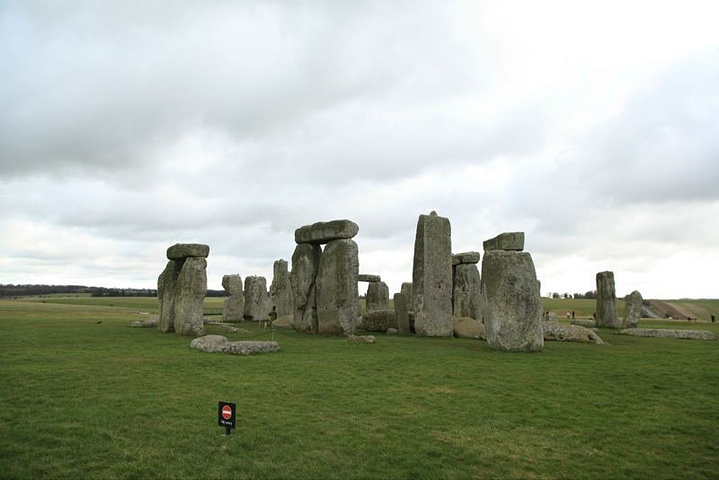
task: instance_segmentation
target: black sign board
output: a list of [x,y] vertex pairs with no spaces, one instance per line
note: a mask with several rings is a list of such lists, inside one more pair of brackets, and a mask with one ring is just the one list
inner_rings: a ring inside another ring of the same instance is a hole
[[218,425],[226,427],[226,435],[230,435],[232,429],[234,429],[236,425],[236,403],[224,402],[220,401],[218,404]]

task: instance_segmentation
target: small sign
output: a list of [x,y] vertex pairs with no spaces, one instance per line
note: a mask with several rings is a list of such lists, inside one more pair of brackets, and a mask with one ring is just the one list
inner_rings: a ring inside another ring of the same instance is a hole
[[236,425],[236,403],[224,402],[220,401],[218,405],[218,425],[226,427],[226,435],[230,435],[232,429],[234,429]]

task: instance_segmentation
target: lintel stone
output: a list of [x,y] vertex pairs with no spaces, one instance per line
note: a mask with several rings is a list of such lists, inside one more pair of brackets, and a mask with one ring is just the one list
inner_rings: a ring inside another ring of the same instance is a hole
[[196,257],[207,258],[209,255],[209,246],[204,244],[190,243],[178,243],[173,245],[167,249],[167,258],[171,260],[179,260],[191,257]]
[[515,251],[523,251],[524,247],[524,232],[506,232],[483,242],[483,248],[485,252],[494,250]]
[[301,227],[295,230],[295,239],[296,243],[325,244],[333,240],[346,239],[350,239],[357,235],[359,228],[357,224],[347,219],[335,220],[327,222],[319,222],[309,225]]

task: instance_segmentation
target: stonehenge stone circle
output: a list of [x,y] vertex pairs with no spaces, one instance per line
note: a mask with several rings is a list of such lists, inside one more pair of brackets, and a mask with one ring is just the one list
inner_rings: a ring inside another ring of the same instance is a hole
[[408,300],[406,295],[402,293],[396,293],[394,296],[394,305],[395,315],[397,322],[398,333],[401,335],[411,335],[411,328],[409,319],[408,304]]
[[468,252],[455,255],[452,256],[453,264],[453,281],[452,314],[456,317],[466,317],[482,321],[482,312],[480,286],[480,275],[476,263],[479,262],[479,252]]
[[350,239],[339,239],[328,242],[320,258],[316,281],[317,329],[317,334],[328,335],[353,335],[359,311],[358,282],[359,269],[358,250],[357,243]]
[[317,333],[317,320],[315,286],[316,277],[322,252],[320,245],[304,244],[298,244],[292,256],[292,269],[290,275],[294,308],[294,324],[296,329],[302,331],[310,333]]
[[622,328],[623,324],[619,318],[617,311],[615,287],[614,274],[610,271],[596,273],[597,298],[596,301],[596,323],[598,327],[617,328]]
[[269,293],[271,305],[275,307],[276,315],[280,317],[293,314],[292,290],[289,271],[288,273],[288,262],[281,259],[274,262],[273,269],[273,278]]
[[244,295],[242,281],[240,275],[235,274],[233,275],[224,275],[222,279],[222,285],[227,295],[224,301],[222,317],[224,322],[239,322],[243,320],[244,308]]
[[542,309],[538,284],[534,265],[530,253],[514,250],[495,250],[486,251],[482,262],[481,287],[485,326],[488,345],[493,348],[506,351],[518,351],[529,352],[542,350],[544,345],[541,317]]
[[181,244],[177,243],[167,249],[167,256],[169,260],[164,270],[158,278],[158,295],[160,315],[158,322],[158,330],[162,332],[175,332],[182,335],[193,335],[198,336],[204,334],[203,315],[202,304],[207,291],[206,258],[209,254],[209,246],[201,244]]
[[630,294],[625,297],[626,309],[626,314],[624,322],[624,328],[635,328],[638,324],[639,318],[640,320],[643,304],[643,299],[641,293],[635,290]]
[[249,276],[245,278],[245,297],[244,316],[245,320],[260,321],[267,320],[271,309],[267,290],[265,277],[261,276]]
[[451,229],[449,219],[439,216],[434,211],[427,215],[420,215],[418,220],[414,248],[413,271],[413,297],[416,334],[422,336],[452,336],[452,274]]
[[524,232],[506,232],[483,242],[483,248],[485,252],[494,250],[515,251],[523,251],[524,247]]
[[295,242],[298,244],[306,243],[315,244],[325,244],[337,239],[350,239],[357,235],[359,228],[357,224],[349,220],[344,219],[340,220],[335,220],[327,222],[318,222],[311,225],[301,227],[295,230]]
[[389,308],[389,288],[384,282],[378,281],[374,281],[369,283],[366,295],[366,311],[371,312],[379,310],[385,310]]

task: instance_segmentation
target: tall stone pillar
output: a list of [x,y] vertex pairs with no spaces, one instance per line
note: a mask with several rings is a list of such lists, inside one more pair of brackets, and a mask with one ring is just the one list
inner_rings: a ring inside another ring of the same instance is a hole
[[254,321],[263,321],[269,318],[271,307],[267,290],[265,277],[261,276],[249,276],[245,278],[245,294],[244,319]]
[[287,261],[281,259],[274,262],[273,267],[273,277],[269,292],[270,298],[270,303],[275,307],[277,316],[280,317],[293,314],[292,291],[290,277],[288,270],[288,265]]
[[417,335],[424,336],[452,336],[452,274],[451,229],[449,219],[439,216],[434,211],[429,215],[420,215],[417,226],[414,250],[413,273],[413,285],[415,328]]
[[357,280],[359,273],[358,248],[357,243],[350,239],[331,240],[326,246],[320,259],[316,283],[316,290],[318,325],[317,333],[327,335],[353,335],[358,315],[358,291]]
[[317,333],[317,327],[315,282],[322,250],[320,246],[307,243],[299,243],[292,256],[292,268],[290,276],[292,290],[294,323],[295,329],[310,333]]
[[635,290],[630,294],[625,297],[626,309],[626,315],[624,321],[624,328],[636,328],[641,315],[643,304],[643,299],[641,293]]
[[618,316],[616,301],[616,297],[614,275],[612,271],[604,271],[596,274],[597,295],[596,304],[596,323],[598,327],[617,328],[622,328],[623,324]]
[[367,313],[376,311],[389,309],[389,289],[386,283],[379,281],[369,283],[366,295],[366,309]]
[[241,275],[235,274],[233,275],[224,275],[222,281],[222,285],[227,295],[223,304],[223,312],[222,316],[224,322],[239,322],[243,320],[244,308],[244,295]]
[[495,349],[507,351],[518,351],[529,352],[542,350],[544,345],[543,332],[541,321],[542,309],[538,282],[534,265],[530,254],[523,251],[524,235],[518,232],[501,235],[484,243],[485,254],[482,262],[481,291],[484,313],[484,321],[488,345]]
[[479,252],[468,252],[457,254],[452,256],[453,271],[453,316],[458,317],[466,317],[481,321],[482,319],[482,311],[480,289],[480,275],[477,267],[480,257]]
[[158,325],[158,329],[163,332],[174,332],[184,335],[194,335],[199,336],[204,334],[203,315],[203,302],[207,289],[206,268],[207,264],[206,259],[209,254],[209,246],[201,244],[175,244],[167,249],[167,257],[170,261],[158,279],[158,294],[160,306],[160,319]]

